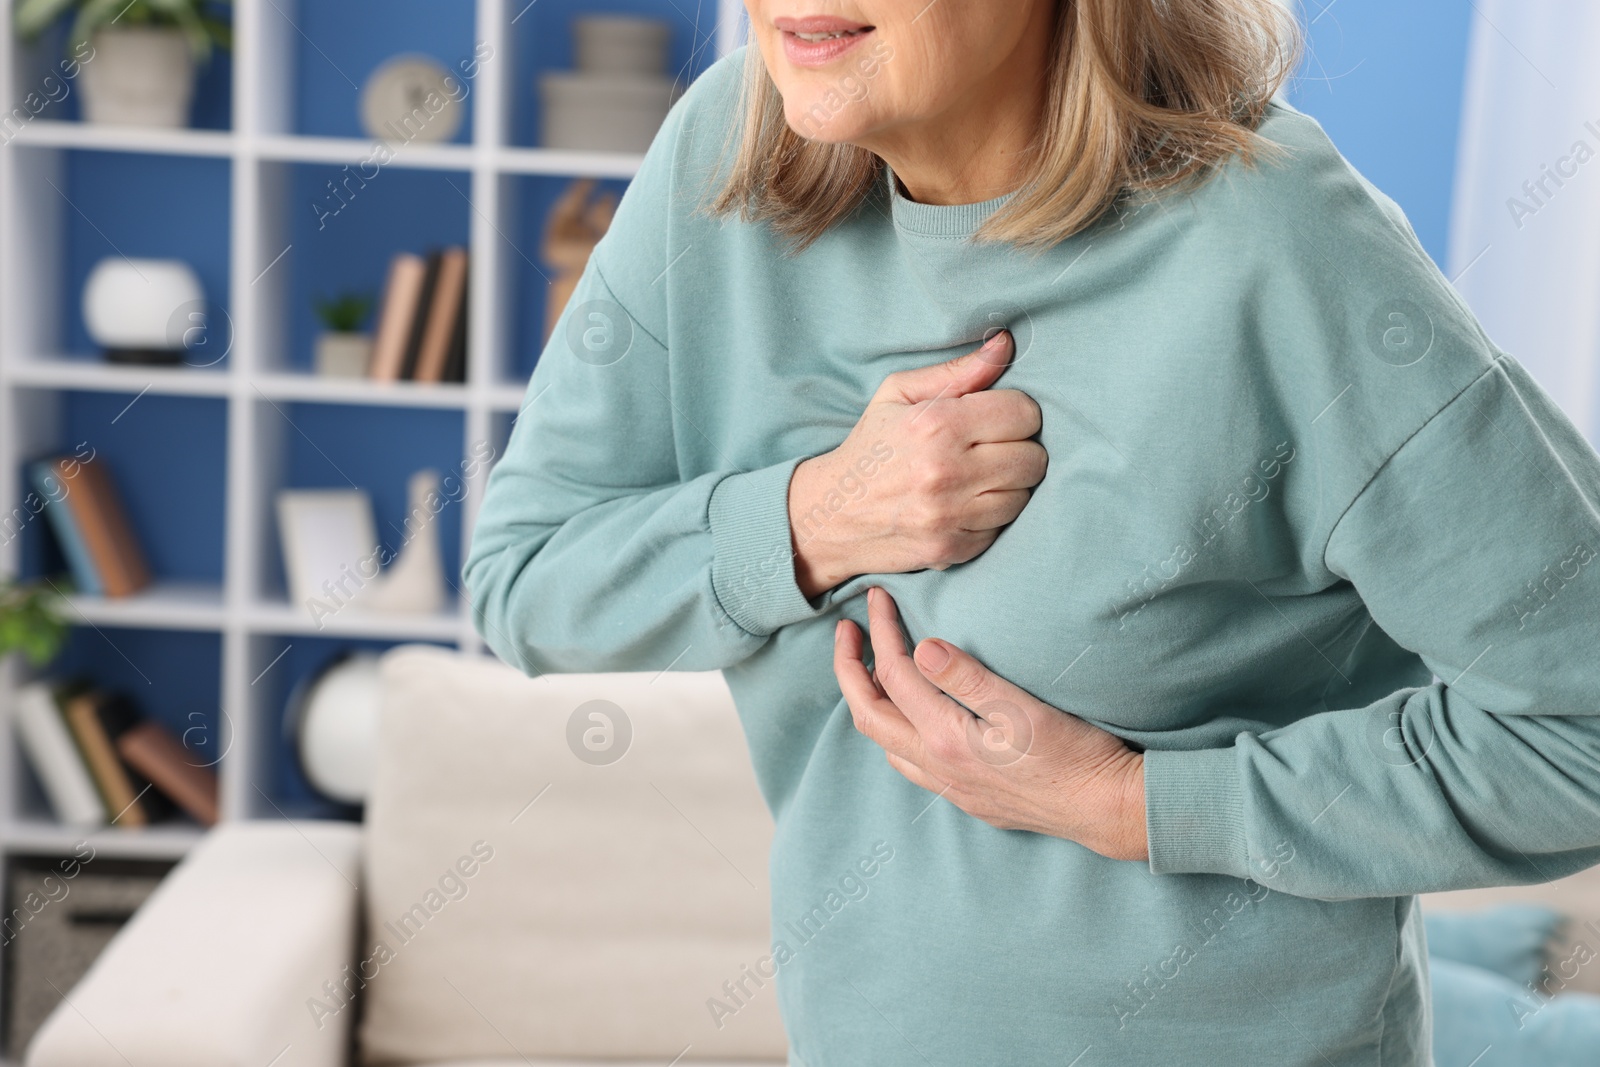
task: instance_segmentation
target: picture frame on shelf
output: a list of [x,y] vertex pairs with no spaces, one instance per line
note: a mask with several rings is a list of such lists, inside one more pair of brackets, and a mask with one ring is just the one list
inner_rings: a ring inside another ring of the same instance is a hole
[[308,612],[315,613],[320,605],[343,602],[358,591],[366,577],[357,570],[365,558],[374,558],[377,539],[370,495],[358,489],[281,490],[275,498],[290,602]]

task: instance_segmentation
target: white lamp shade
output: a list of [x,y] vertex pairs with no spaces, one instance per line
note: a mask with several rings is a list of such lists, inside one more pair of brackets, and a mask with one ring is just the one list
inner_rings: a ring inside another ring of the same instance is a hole
[[114,349],[185,350],[190,331],[205,329],[204,293],[196,273],[183,261],[109,257],[100,261],[90,273],[83,294],[83,313],[87,332],[98,345]]

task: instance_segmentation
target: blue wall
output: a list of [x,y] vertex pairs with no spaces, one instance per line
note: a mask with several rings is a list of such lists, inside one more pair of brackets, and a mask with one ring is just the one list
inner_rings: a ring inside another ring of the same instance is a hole
[[1402,205],[1429,254],[1440,264],[1445,261],[1469,26],[1474,15],[1471,3],[1452,0],[1303,0],[1304,20],[1310,23],[1305,62],[1289,95],[1293,105],[1317,118],[1346,157],[1372,182]]

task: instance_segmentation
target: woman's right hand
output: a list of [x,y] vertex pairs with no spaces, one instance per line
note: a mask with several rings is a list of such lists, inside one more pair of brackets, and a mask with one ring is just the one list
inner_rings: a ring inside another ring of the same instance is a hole
[[1045,448],[1030,439],[1042,426],[1039,405],[1020,390],[989,390],[1013,357],[1014,341],[1004,330],[979,349],[953,361],[890,375],[877,390],[854,429],[836,450],[799,463],[789,485],[788,503],[797,582],[809,599],[856,575],[944,568],[979,556],[1020,513],[1048,466]]

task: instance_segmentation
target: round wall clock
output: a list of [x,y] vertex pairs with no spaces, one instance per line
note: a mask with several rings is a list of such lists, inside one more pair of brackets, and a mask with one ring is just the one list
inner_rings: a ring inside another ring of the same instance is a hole
[[384,62],[367,79],[360,96],[360,115],[363,127],[370,136],[395,145],[414,142],[443,143],[452,140],[459,131],[463,117],[466,84],[435,60],[423,55],[401,55]]

